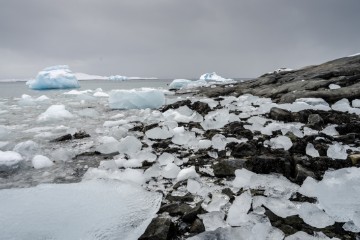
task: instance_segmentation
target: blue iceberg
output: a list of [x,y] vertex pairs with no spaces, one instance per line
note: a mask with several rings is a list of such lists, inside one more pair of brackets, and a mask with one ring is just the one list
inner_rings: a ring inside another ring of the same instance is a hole
[[190,83],[192,82],[191,80],[183,79],[176,79],[174,80],[170,83],[170,84],[168,88],[171,90],[178,90],[184,88]]
[[27,81],[26,83],[30,88],[35,90],[54,89],[60,89],[77,88],[81,87],[75,75],[71,71],[67,65],[57,65],[59,66],[54,66],[46,68],[38,73],[37,78]]

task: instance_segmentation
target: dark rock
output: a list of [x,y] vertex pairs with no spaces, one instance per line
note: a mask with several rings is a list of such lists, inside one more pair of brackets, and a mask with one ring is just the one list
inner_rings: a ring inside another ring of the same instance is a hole
[[192,224],[189,231],[191,233],[197,234],[201,233],[205,231],[205,227],[202,221],[202,220],[197,218]]
[[183,216],[186,212],[188,212],[193,209],[188,205],[184,203],[169,203],[171,204],[166,204],[161,207],[159,211],[159,213],[167,212],[170,214],[168,215],[175,216],[179,215]]
[[223,189],[222,189],[221,193],[227,195],[229,198],[231,203],[235,198],[235,195],[233,191],[229,188],[225,188]]
[[138,239],[141,240],[172,240],[175,235],[175,228],[173,223],[170,219],[166,218],[158,217],[153,219],[142,236]]
[[58,142],[70,140],[72,139],[72,135],[71,134],[67,134],[65,135],[64,135],[50,141],[51,142]]
[[233,147],[228,147],[231,151],[231,155],[237,158],[247,157],[249,156],[253,156],[257,154],[256,147],[256,146],[250,143],[246,142],[247,143],[241,143],[237,144]]
[[214,171],[214,175],[217,177],[222,177],[235,176],[235,170],[240,169],[241,169],[244,167],[247,160],[243,159],[234,159],[232,160],[222,159],[214,163],[212,167]]
[[205,212],[202,208],[201,206],[202,202],[199,202],[195,207],[190,209],[191,210],[186,211],[182,217],[182,220],[185,222],[192,222],[196,219],[198,214],[201,214]]
[[224,126],[223,130],[225,135],[229,137],[244,138],[248,138],[250,141],[253,137],[253,132],[252,134],[251,130],[245,129],[242,122],[232,122]]
[[302,184],[304,180],[308,177],[316,178],[315,174],[313,172],[299,164],[296,164],[295,169],[295,182],[299,184]]
[[80,131],[78,132],[77,132],[72,136],[76,139],[81,139],[90,137],[90,135],[84,131]]
[[271,108],[269,115],[270,118],[276,120],[281,121],[288,122],[292,121],[292,116],[290,111],[282,109],[276,107],[272,107],[274,108]]
[[170,109],[176,109],[182,106],[191,106],[191,101],[189,100],[181,100],[183,101],[178,101],[174,103],[170,104],[167,105],[162,108],[161,111],[164,112]]
[[195,111],[204,116],[210,112],[211,110],[211,109],[208,104],[203,102],[197,101],[192,104],[190,108]]
[[322,125],[323,125],[324,121],[319,114],[310,114],[308,117],[308,126],[314,129],[319,130],[320,130]]
[[334,128],[339,132],[339,134],[343,135],[351,133],[360,134],[360,122],[352,122],[350,123],[343,124]]
[[170,194],[166,196],[166,199],[170,201],[171,202],[193,202],[194,200],[194,196],[192,194],[188,193],[186,195],[182,196],[173,196]]
[[246,162],[246,168],[256,173],[261,174],[278,173],[282,174],[286,177],[290,177],[293,176],[293,168],[291,164],[291,158],[286,158],[286,154],[284,154],[284,157],[282,157],[263,155],[257,156],[250,160]]

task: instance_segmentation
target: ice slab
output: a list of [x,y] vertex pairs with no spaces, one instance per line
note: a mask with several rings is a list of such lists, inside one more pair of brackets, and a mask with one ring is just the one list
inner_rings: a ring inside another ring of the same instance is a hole
[[143,109],[147,108],[156,109],[160,107],[165,104],[165,96],[163,91],[152,89],[132,90],[111,90],[109,97],[109,105],[111,109]]
[[0,232],[0,239],[90,239],[114,239],[134,240],[139,238],[159,209],[161,201],[161,194],[148,192],[135,185],[118,181],[93,180],[70,184],[44,184],[33,188],[0,190],[0,224],[3,228]]
[[328,226],[332,225],[336,222],[335,221],[323,211],[320,209],[314,204],[305,202],[306,203],[302,203],[299,209],[299,215],[304,221],[306,223],[314,227],[319,228],[324,228]]
[[64,65],[58,65],[60,66],[55,66],[46,68],[38,73],[37,77],[34,79],[30,80],[26,83],[29,87],[29,88],[38,90],[47,89],[57,89],[76,88],[80,87],[80,85],[76,77],[71,71],[68,66]]
[[324,175],[323,180],[317,182],[313,179],[309,177],[305,180],[299,191],[301,193],[307,196],[317,197],[319,204],[317,205],[321,208],[331,217],[337,222],[347,222],[352,221],[360,229],[360,206],[358,200],[358,196],[360,196],[360,189],[357,184],[360,180],[360,169],[353,167],[351,168],[345,168],[333,171],[327,171]]
[[279,149],[289,150],[292,146],[293,145],[291,139],[289,137],[285,136],[279,136],[277,137],[269,139],[271,140],[265,143],[269,144],[272,147],[270,148]]

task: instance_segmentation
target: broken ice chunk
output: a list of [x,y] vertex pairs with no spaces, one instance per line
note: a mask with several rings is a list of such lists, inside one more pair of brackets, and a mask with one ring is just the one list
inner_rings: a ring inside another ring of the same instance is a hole
[[118,149],[120,153],[124,153],[130,155],[128,156],[132,156],[134,155],[140,151],[142,147],[142,144],[136,137],[132,136],[128,136],[120,140],[120,143]]
[[166,165],[163,169],[161,174],[164,178],[173,179],[177,177],[180,171],[180,169],[177,165],[173,163],[170,163]]
[[308,143],[306,147],[306,154],[310,156],[316,158],[314,157],[318,157],[320,156],[318,150],[317,151],[312,143]]
[[229,112],[227,109],[219,109],[221,110],[216,110],[211,112],[206,115],[204,120],[201,124],[204,130],[215,129],[221,128],[225,126],[229,121],[230,117]]
[[163,128],[157,127],[155,127],[145,132],[145,134],[148,138],[153,139],[167,139],[173,137],[174,133],[170,131],[167,127],[161,127]]
[[74,118],[74,115],[70,113],[70,112],[66,110],[64,105],[52,105],[43,113],[39,115],[38,120],[38,121],[43,122],[53,121],[57,121]]
[[36,169],[39,169],[53,166],[54,164],[48,157],[41,155],[36,155],[32,160],[33,167]]
[[[270,148],[279,149],[289,150],[292,146],[293,145],[292,142],[289,137],[285,136],[277,136],[279,137],[271,138],[270,141],[266,142],[267,143],[272,147]],[[265,144],[265,142],[263,143]]]
[[225,213],[217,211],[218,212],[212,212],[198,215],[199,218],[203,220],[203,222],[206,231],[213,231],[219,228],[226,227],[228,226],[226,222],[224,221],[225,215]]
[[215,149],[220,150],[224,150],[226,146],[226,145],[228,142],[226,138],[226,137],[221,134],[215,134],[212,138],[211,143],[212,141],[212,147]]
[[187,184],[187,189],[190,193],[195,194],[201,189],[201,184],[197,181],[192,179],[188,179]]
[[200,176],[196,173],[195,166],[190,166],[192,167],[182,169],[178,174],[176,179],[178,182],[181,181],[188,179],[195,179],[199,177]]
[[251,206],[252,201],[252,197],[250,191],[247,191],[236,197],[228,212],[227,221],[228,224],[232,226],[241,226],[241,225],[249,220],[249,218],[247,214]]
[[104,137],[99,137],[98,140],[100,143],[100,145],[96,147],[96,151],[97,151],[104,154],[108,154],[118,152],[119,144],[120,144],[115,138],[106,136],[102,136]]
[[344,160],[347,159],[348,153],[347,155],[346,148],[346,147],[337,142],[333,143],[335,144],[330,145],[327,151],[327,155],[329,158],[336,159],[340,159]]
[[211,202],[207,205],[203,204],[204,209],[208,212],[220,211],[222,207],[226,205],[229,201],[229,197],[226,195],[219,193],[213,193],[212,196]]
[[335,221],[323,211],[318,208],[315,204],[305,202],[303,203],[302,203],[299,209],[299,215],[304,221],[306,223],[314,227],[319,228],[324,228],[328,226],[332,225],[336,222]]

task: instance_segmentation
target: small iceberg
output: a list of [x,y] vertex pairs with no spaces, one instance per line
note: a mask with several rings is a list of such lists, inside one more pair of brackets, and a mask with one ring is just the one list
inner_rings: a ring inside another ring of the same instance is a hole
[[155,109],[159,108],[165,104],[165,96],[162,90],[151,89],[144,88],[140,90],[131,89],[133,90],[111,90],[109,97],[109,105],[111,109],[144,109],[148,108]]
[[176,79],[174,80],[170,83],[168,88],[170,89],[168,90],[178,90],[184,88],[193,81],[185,79],[184,79]]
[[114,81],[124,81],[128,80],[128,77],[119,75],[115,75],[111,76],[107,79]]
[[56,89],[60,89],[77,88],[81,87],[75,75],[71,71],[67,65],[57,65],[59,66],[54,66],[46,68],[38,73],[37,78],[27,81],[26,83],[30,88],[35,90]]
[[217,81],[221,82],[226,81],[231,81],[234,79],[227,79],[220,76],[215,73],[217,72],[214,72],[210,73],[206,73],[200,76],[200,80],[213,81]]

